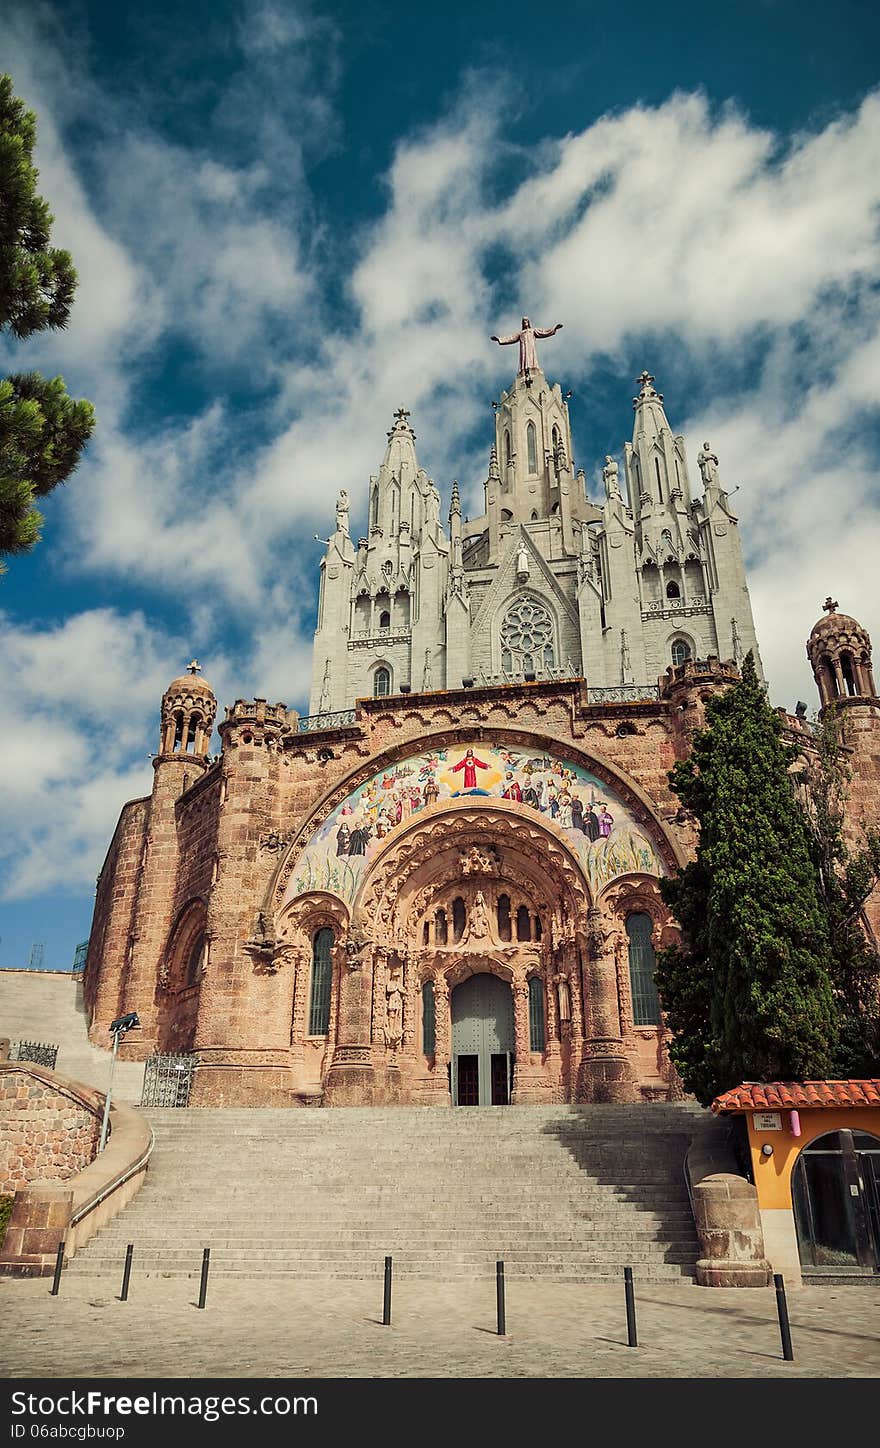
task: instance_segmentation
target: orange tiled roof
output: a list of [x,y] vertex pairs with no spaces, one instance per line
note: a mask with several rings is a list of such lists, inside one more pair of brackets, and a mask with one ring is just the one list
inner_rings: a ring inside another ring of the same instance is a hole
[[712,1111],[720,1114],[745,1110],[764,1110],[880,1106],[880,1079],[864,1080],[744,1083],[716,1097],[711,1104]]

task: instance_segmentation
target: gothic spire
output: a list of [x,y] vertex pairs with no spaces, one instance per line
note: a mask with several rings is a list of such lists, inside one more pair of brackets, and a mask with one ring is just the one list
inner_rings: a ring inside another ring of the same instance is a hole
[[633,444],[635,448],[642,437],[650,445],[657,441],[663,432],[672,433],[663,406],[663,394],[657,391],[654,386],[655,378],[644,370],[637,379],[639,394],[632,400],[635,413],[633,437]]

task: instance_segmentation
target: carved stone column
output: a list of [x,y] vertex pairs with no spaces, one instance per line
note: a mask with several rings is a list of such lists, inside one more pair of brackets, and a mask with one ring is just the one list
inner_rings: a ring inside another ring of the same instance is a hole
[[588,1008],[585,1038],[579,1080],[579,1100],[599,1102],[630,1102],[638,1099],[638,1091],[631,1061],[621,1034],[614,947],[615,928],[599,908],[593,908],[588,912],[586,982]]
[[546,1052],[548,1057],[554,1057],[559,1055],[560,1046],[559,1035],[558,1012],[557,990],[552,971],[548,971],[545,983],[546,1018]]
[[442,970],[438,969],[434,977],[435,1011],[435,1071],[445,1074],[451,1060],[451,1028],[449,990],[448,982]]
[[[451,1107],[450,1076],[449,1069],[451,1042],[451,1026],[448,982],[441,966],[436,965],[433,976],[435,1011],[435,1039],[434,1064],[425,1077],[423,1060],[418,1060],[418,1082],[414,1099],[420,1104]],[[409,959],[407,969],[415,981],[414,990],[419,991],[419,970],[415,960]],[[419,1040],[414,1018],[414,1049],[418,1055]],[[415,1003],[412,1010],[418,1009]]]
[[528,980],[525,968],[515,975],[512,985],[514,1009],[515,1057],[511,1100],[512,1105],[551,1100],[552,1092],[542,1065],[533,1064],[530,1048],[529,1007],[529,991]]
[[576,945],[572,943],[566,950],[566,960],[570,991],[571,1023],[571,1040],[573,1049],[581,1051],[584,1032],[583,1007],[583,986],[581,966]]
[[310,974],[310,951],[304,946],[289,947],[292,952],[295,971],[293,994],[291,1028],[291,1059],[295,1064],[304,1061],[304,1043],[307,1026],[308,994]]
[[417,1054],[418,1018],[418,984],[416,967],[411,952],[404,950],[400,957],[403,968],[404,986],[404,1009],[402,1054],[407,1057],[413,1057]]
[[385,1040],[384,1033],[386,1002],[385,994],[387,951],[380,948],[374,952],[372,992],[371,1029],[371,1039],[374,1051],[374,1058],[377,1063],[385,1061]]
[[338,981],[338,1000],[336,1041],[324,1088],[324,1105],[370,1105],[374,1099],[375,1070],[373,1066],[371,1040],[373,979],[372,950],[368,943],[349,940],[335,950],[336,962],[335,974]]

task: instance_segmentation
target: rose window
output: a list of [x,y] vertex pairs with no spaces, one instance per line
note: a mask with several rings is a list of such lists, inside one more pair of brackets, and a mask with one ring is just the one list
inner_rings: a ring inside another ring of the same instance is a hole
[[550,613],[544,605],[533,599],[521,599],[508,610],[501,627],[501,665],[504,672],[509,674],[536,673],[554,668],[553,622]]

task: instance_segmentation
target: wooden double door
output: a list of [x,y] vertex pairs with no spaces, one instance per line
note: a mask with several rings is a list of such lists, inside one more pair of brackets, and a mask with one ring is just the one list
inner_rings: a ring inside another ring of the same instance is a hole
[[513,1070],[515,1041],[513,996],[509,985],[491,974],[473,975],[454,989],[451,999],[452,1044],[451,1083],[453,1104],[461,1106],[509,1105]]

